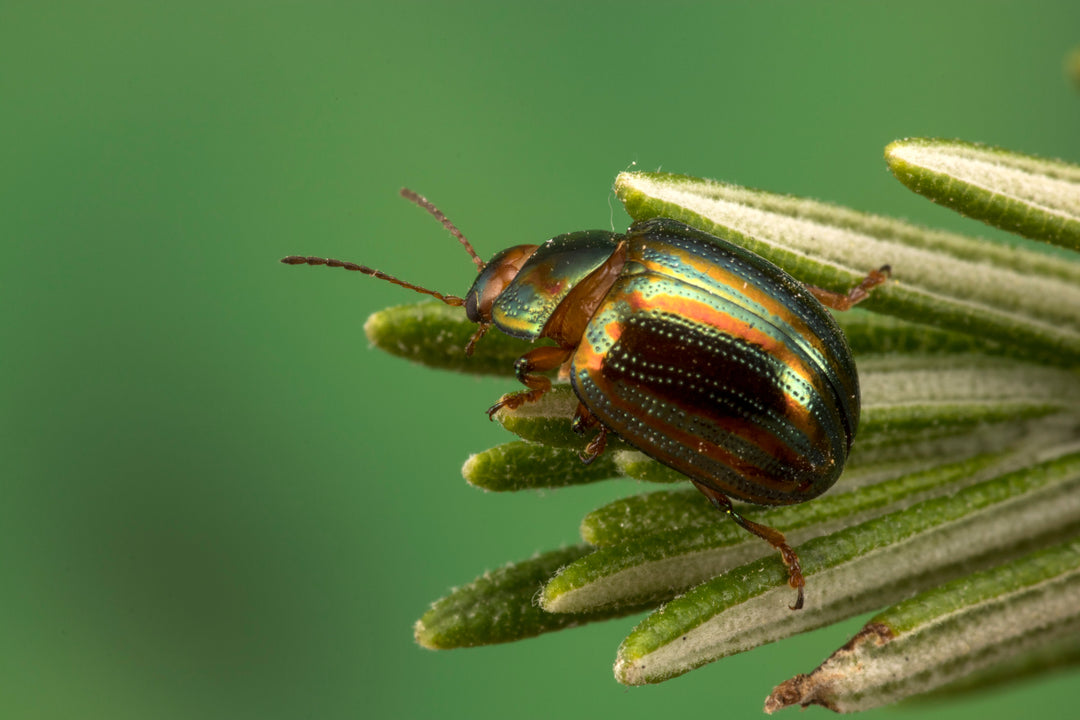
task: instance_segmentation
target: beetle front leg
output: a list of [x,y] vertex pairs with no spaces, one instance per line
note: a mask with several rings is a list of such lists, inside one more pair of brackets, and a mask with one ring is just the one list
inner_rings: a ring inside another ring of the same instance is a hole
[[515,364],[515,375],[519,381],[530,389],[504,395],[499,401],[488,409],[489,419],[493,419],[494,414],[504,407],[513,410],[526,403],[536,401],[551,389],[551,382],[547,377],[537,374],[559,368],[570,356],[574,349],[548,346],[533,349],[518,358]]
[[789,586],[798,591],[795,605],[789,606],[791,610],[798,610],[803,607],[805,582],[797,553],[787,542],[785,536],[780,532],[770,527],[747,520],[735,511],[729,498],[722,493],[696,481],[692,481],[699,491],[703,493],[717,509],[728,515],[744,529],[769,543],[774,548],[780,552],[783,562],[787,566],[789,575]]
[[582,435],[594,426],[599,428],[598,434],[588,443],[584,451],[579,454],[581,461],[587,465],[592,463],[606,448],[608,429],[593,415],[583,403],[579,403],[572,422],[571,428],[575,433]]
[[838,311],[846,311],[869,296],[871,290],[887,281],[891,273],[891,268],[888,264],[872,271],[854,288],[846,294],[827,290],[809,285],[805,286],[821,304]]

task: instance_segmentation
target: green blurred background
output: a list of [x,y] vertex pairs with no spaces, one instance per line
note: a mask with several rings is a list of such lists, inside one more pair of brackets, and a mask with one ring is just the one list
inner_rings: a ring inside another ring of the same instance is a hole
[[[336,270],[285,268],[276,259],[290,253],[329,255],[363,262],[448,292],[464,292],[475,271],[463,252],[430,217],[396,196],[405,184],[431,197],[485,254],[574,229],[623,227],[628,220],[609,189],[616,172],[637,164],[799,194],[969,232],[992,233],[913,196],[885,171],[881,149],[892,139],[914,135],[956,137],[1080,161],[1080,98],[1062,75],[1063,59],[1080,37],[1080,6],[1073,0],[1036,3],[612,3],[328,3],[324,2],[46,3],[9,1],[0,5],[0,227],[3,240],[3,453],[7,467],[0,508],[0,718],[639,717],[688,713],[753,718],[773,684],[814,666],[860,626],[857,620],[723,661],[661,686],[625,689],[611,679],[615,648],[635,620],[618,621],[501,647],[434,653],[415,646],[410,628],[429,602],[485,570],[575,540],[579,516],[604,500],[638,489],[628,482],[521,497],[483,494],[464,485],[458,470],[468,454],[508,439],[482,412],[510,384],[426,371],[369,349],[361,324],[370,311],[416,298],[402,289]],[[1075,676],[1064,675],[954,705],[918,709],[920,717],[1016,717],[1036,706],[1048,716],[1073,712]]]

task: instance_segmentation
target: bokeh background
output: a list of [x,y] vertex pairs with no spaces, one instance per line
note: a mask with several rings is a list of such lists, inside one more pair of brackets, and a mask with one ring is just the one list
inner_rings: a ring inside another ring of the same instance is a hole
[[[430,196],[486,254],[574,229],[624,227],[628,220],[609,189],[619,170],[660,168],[813,197],[967,232],[994,233],[909,194],[885,169],[881,149],[892,139],[915,135],[956,137],[1080,161],[1080,96],[1063,75],[1064,56],[1080,39],[1080,4],[1061,2],[694,3],[38,2],[7,0],[0,7],[0,291],[3,302],[0,442],[6,470],[0,492],[0,718],[509,718],[708,715],[755,718],[773,684],[814,666],[861,625],[859,619],[720,662],[660,686],[625,689],[610,674],[616,646],[635,621],[627,619],[507,646],[436,653],[415,646],[410,627],[432,600],[490,568],[575,540],[579,516],[606,499],[639,489],[628,483],[521,496],[484,494],[465,485],[458,472],[467,455],[508,439],[482,412],[509,384],[424,370],[369,349],[361,325],[369,312],[416,297],[398,288],[344,272],[278,265],[282,254],[320,254],[360,261],[451,293],[466,290],[475,271],[460,247],[427,215],[396,196],[403,184]],[[1049,717],[1074,712],[1076,675],[1061,675],[956,704],[910,709],[888,717],[1013,718],[1035,707]]]

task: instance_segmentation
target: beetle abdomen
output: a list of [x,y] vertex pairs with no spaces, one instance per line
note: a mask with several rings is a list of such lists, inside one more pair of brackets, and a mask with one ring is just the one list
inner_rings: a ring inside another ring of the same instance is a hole
[[852,360],[842,335],[826,311],[793,279],[762,259],[672,220],[636,224],[629,233],[630,247],[626,266],[588,327],[573,358],[571,378],[579,398],[605,425],[643,452],[706,485],[737,498],[763,504],[796,504],[826,491],[841,473],[858,420],[858,388]]

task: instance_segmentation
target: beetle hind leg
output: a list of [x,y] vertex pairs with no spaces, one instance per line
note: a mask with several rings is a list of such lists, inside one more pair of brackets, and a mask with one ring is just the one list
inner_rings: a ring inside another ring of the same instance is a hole
[[790,586],[797,591],[797,597],[794,605],[788,607],[792,610],[798,610],[803,607],[805,582],[797,553],[787,542],[783,533],[772,528],[746,519],[736,512],[729,498],[719,491],[694,481],[694,485],[704,494],[717,509],[729,516],[744,529],[769,543],[774,548],[780,552],[782,560],[788,569]]
[[855,287],[846,294],[827,290],[809,285],[805,286],[821,304],[838,311],[846,311],[869,296],[871,290],[887,281],[891,273],[891,268],[888,264],[872,271]]
[[569,357],[574,350],[555,346],[543,346],[531,350],[518,358],[515,364],[515,377],[529,389],[504,395],[500,400],[489,408],[487,412],[489,419],[493,419],[495,413],[504,408],[512,410],[530,402],[534,402],[551,389],[551,379],[537,373],[545,372],[559,368]]
[[580,460],[587,465],[592,463],[606,449],[608,430],[588,409],[583,403],[579,403],[572,422],[571,429],[577,434],[582,435],[594,427],[598,427],[598,433],[587,445],[583,452],[579,453]]

